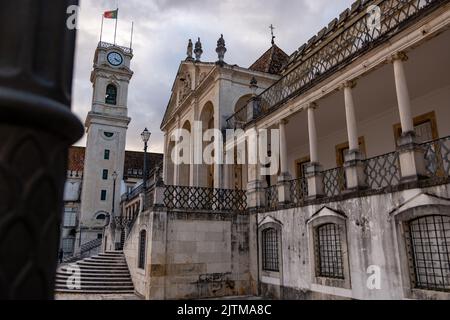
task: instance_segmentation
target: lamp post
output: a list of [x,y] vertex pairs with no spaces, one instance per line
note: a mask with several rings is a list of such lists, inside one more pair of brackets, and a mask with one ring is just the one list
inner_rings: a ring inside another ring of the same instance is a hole
[[112,173],[113,183],[113,187],[112,204],[112,212],[111,210],[112,217],[114,220],[115,214],[115,197],[116,181],[118,177],[118,175],[116,171],[114,171],[113,175]]
[[141,135],[142,140],[144,143],[144,154],[143,177],[144,195],[145,197],[145,192],[147,188],[147,156],[148,142],[151,136],[151,133],[147,130],[149,129],[145,128]]
[[116,171],[114,171],[112,175],[113,181],[113,186],[112,205],[111,215],[110,224],[112,221],[111,228],[111,233],[114,228],[114,233],[113,242],[115,249],[118,250],[117,244],[115,240],[115,231],[116,227],[115,218],[115,197],[116,181],[118,177],[118,175]]

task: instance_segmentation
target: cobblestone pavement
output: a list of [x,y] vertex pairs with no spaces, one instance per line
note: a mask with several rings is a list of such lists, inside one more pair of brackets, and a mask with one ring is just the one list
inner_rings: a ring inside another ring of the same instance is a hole
[[55,300],[143,300],[139,296],[131,294],[92,294],[91,295],[87,294],[56,294],[55,296]]

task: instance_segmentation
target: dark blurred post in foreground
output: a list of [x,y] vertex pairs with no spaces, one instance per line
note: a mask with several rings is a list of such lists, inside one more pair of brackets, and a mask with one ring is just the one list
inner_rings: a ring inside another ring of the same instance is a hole
[[59,230],[62,209],[68,147],[83,135],[82,123],[70,112],[73,63],[76,30],[71,25],[74,11],[66,12],[79,1],[59,0],[17,0],[2,1],[0,12],[0,299],[53,299],[54,279],[58,256]]

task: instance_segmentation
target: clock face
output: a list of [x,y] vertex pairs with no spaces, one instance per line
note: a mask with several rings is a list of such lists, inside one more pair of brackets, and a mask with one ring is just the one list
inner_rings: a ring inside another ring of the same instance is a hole
[[107,57],[108,62],[113,66],[118,66],[122,64],[123,63],[123,59],[122,55],[117,52],[110,52]]

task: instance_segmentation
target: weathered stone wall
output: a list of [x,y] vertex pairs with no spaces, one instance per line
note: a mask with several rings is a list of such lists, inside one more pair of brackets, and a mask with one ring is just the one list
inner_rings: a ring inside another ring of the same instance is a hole
[[[135,225],[126,243],[124,250],[137,293],[142,295],[149,299],[191,299],[256,294],[255,274],[251,272],[250,263],[250,244],[249,240],[250,222],[250,216],[245,214],[188,213],[156,211],[141,216]],[[145,270],[139,270],[137,261],[139,233],[145,227],[147,231],[147,257]]]
[[[443,214],[450,215],[450,184],[422,190],[417,189],[352,199],[344,201],[266,213],[258,214],[259,229],[266,223],[278,222],[281,227],[281,272],[270,277],[260,275],[260,283],[261,295],[270,298],[295,299],[407,299],[411,298],[432,299],[450,299],[450,294],[412,289],[407,258],[403,251],[405,240],[397,217],[409,211],[414,218],[428,214]],[[335,216],[344,215],[348,249],[345,253],[348,258],[349,272],[348,287],[343,283],[335,283],[316,278],[314,264],[314,248],[312,236],[311,221],[319,217]],[[369,267],[374,265],[381,268],[381,289],[370,290],[367,285],[367,281],[371,274],[367,272]]]

